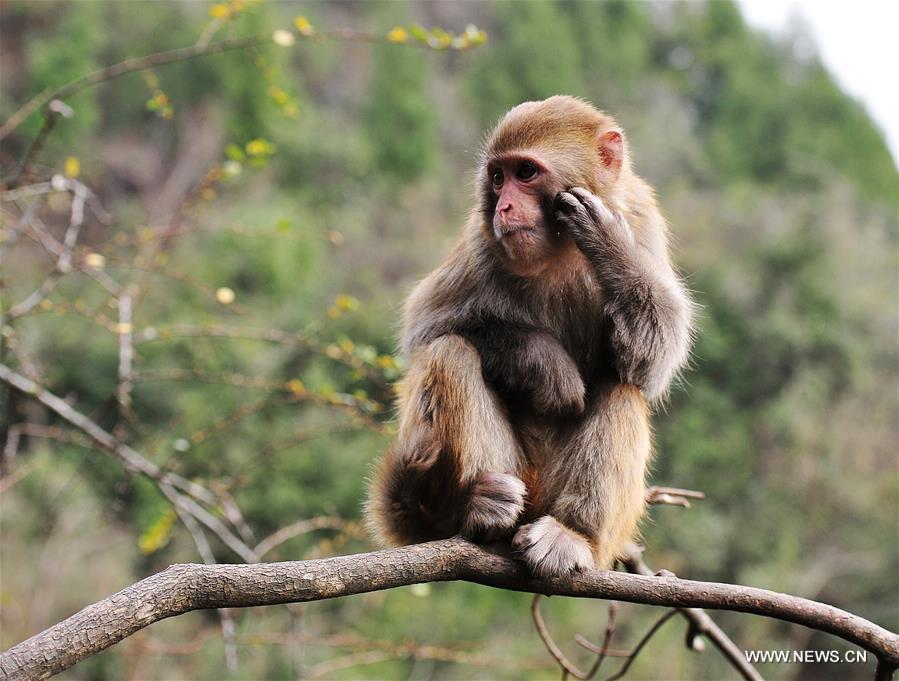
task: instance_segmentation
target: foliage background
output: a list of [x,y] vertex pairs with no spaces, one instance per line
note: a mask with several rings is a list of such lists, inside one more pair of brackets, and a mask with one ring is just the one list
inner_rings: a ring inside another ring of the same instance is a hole
[[[124,76],[71,98],[75,117],[61,121],[36,160],[39,176],[65,172],[68,156],[113,219],[89,218],[80,242],[81,253],[100,253],[111,276],[143,287],[134,331],[161,330],[158,340],[138,345],[132,419],[123,419],[115,400],[117,348],[108,295],[85,276],[66,278],[41,307],[4,330],[3,361],[19,367],[23,357],[47,384],[158,463],[231,493],[260,538],[300,518],[329,515],[358,520],[367,472],[387,441],[396,320],[404,295],[447,252],[471,203],[471,174],[480,136],[508,107],[561,92],[583,96],[616,115],[629,134],[637,169],[656,187],[676,237],[676,258],[703,308],[693,365],[657,420],[654,482],[704,490],[708,497],[690,510],[656,507],[645,529],[648,562],[684,577],[740,582],[827,601],[896,630],[899,563],[897,488],[897,169],[881,134],[860,105],[840,90],[801,30],[781,40],[749,29],[731,1],[662,4],[557,0],[507,3],[252,3],[230,13],[214,39],[286,27],[301,13],[317,27],[351,27],[384,35],[395,25],[439,26],[458,34],[472,22],[491,36],[487,44],[465,52],[429,52],[402,46],[308,42],[227,53]],[[23,473],[2,495],[1,646],[8,647],[86,604],[174,561],[197,561],[196,551],[156,488],[80,444],[29,437],[4,462],[4,475]],[[528,597],[462,584],[441,584],[296,607],[237,612],[239,678],[545,678],[557,675],[527,616]],[[0,119],[5,119],[32,95],[124,58],[195,43],[217,10],[204,3],[130,2],[6,2],[0,9]],[[196,613],[156,625],[69,671],[67,678],[226,678],[220,628],[214,613]],[[718,679],[732,674],[716,655],[685,651],[679,624],[669,624],[634,666],[631,678]],[[744,649],[843,649],[836,639],[759,618],[723,613],[716,618]],[[41,284],[47,260],[35,245],[9,239],[17,213],[4,204],[3,310]],[[605,614],[599,603],[553,599],[546,609],[558,641],[601,637]],[[315,347],[172,334],[172,324],[220,324],[308,333]],[[322,530],[285,542],[267,559],[292,559],[362,550],[370,546],[359,533]],[[381,662],[343,668],[320,666],[366,649],[363,639],[452,648],[444,659],[394,652]],[[767,679],[843,679],[869,677],[869,665],[761,665]],[[28,400],[3,390],[2,425],[56,422]],[[35,115],[4,143],[0,157],[8,181],[40,125]],[[631,646],[654,615],[648,607],[623,605],[615,646]],[[51,232],[64,232],[68,206],[49,203],[41,215]],[[254,162],[245,146],[254,139],[271,143],[260,151]],[[233,304],[215,296],[222,286],[236,292]],[[225,169],[223,180],[207,183],[209,168]],[[219,560],[236,560],[222,546],[215,547]]]

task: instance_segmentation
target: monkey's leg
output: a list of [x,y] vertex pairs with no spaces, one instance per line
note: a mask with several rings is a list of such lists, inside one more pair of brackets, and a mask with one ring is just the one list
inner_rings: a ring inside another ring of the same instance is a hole
[[471,538],[486,539],[493,538],[511,529],[523,510],[525,487],[518,477],[522,459],[521,451],[511,427],[494,394],[484,382],[479,354],[471,343],[457,335],[447,335],[414,352],[401,389],[399,435],[377,469],[368,501],[368,522],[375,535],[389,543],[400,544],[446,537],[460,532]]
[[546,577],[594,567],[609,568],[624,546],[634,535],[644,510],[645,476],[651,452],[648,411],[642,394],[635,386],[621,384],[610,387],[595,397],[582,424],[552,459],[548,461],[542,475],[545,498],[551,500],[546,509],[548,514],[519,529],[512,543],[536,575]]

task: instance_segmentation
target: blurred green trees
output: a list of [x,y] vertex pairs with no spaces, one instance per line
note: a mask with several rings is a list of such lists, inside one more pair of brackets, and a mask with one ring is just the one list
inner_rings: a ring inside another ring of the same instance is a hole
[[[158,464],[233,495],[259,539],[301,518],[330,515],[358,521],[369,464],[388,443],[395,329],[405,291],[446,253],[470,207],[470,173],[483,129],[518,101],[564,92],[585,97],[613,113],[630,133],[637,170],[655,184],[675,237],[676,256],[702,307],[694,364],[657,418],[655,482],[702,489],[708,498],[691,509],[655,508],[644,530],[648,562],[686,577],[734,580],[822,599],[897,629],[896,340],[897,168],[878,128],[795,37],[776,40],[748,29],[732,3],[556,2],[314,5],[303,9],[316,29],[354,28],[386,33],[395,26],[439,26],[460,34],[470,22],[487,30],[491,40],[471,52],[432,53],[401,46],[307,42],[206,57],[153,70],[173,109],[171,120],[147,105],[157,94],[146,74],[125,75],[72,98],[75,118],[61,120],[34,164],[41,178],[63,170],[67,156],[80,158],[81,179],[97,193],[104,211],[90,209],[76,255],[103,254],[108,275],[142,290],[135,312],[136,357],[132,420],[116,405],[117,319],[110,295],[86,274],[65,278],[42,305],[4,330],[3,363],[36,370],[47,384]],[[26,436],[3,474],[32,466],[0,499],[4,555],[0,644],[5,648],[80,606],[175,560],[197,560],[196,551],[155,486],[124,475],[117,464],[75,442]],[[484,666],[406,656],[330,674],[342,678],[543,678],[555,672],[531,628],[526,597],[464,585],[437,585],[303,607],[303,631],[283,608],[239,614],[240,677],[282,679],[359,648],[334,642],[336,634],[454,646],[492,661]],[[195,43],[214,19],[207,4],[11,3],[1,7],[0,118],[5,119],[31,96],[110,62]],[[72,678],[220,678],[226,675],[217,621],[200,615],[162,624],[71,670]],[[41,285],[48,258],[16,225],[25,203],[3,205],[3,312]],[[634,667],[632,678],[718,679],[730,673],[719,658],[687,652],[674,625]],[[721,616],[726,630],[745,648],[833,648],[834,640],[739,616]],[[223,3],[235,8],[212,39],[292,27],[298,6]],[[288,559],[360,550],[368,546],[357,529],[297,535],[265,557]],[[598,638],[603,614],[597,604],[559,600],[548,608],[558,641],[580,632]],[[770,678],[857,678],[858,666],[771,666],[761,670]],[[8,181],[40,126],[36,115],[2,143],[3,175]],[[4,392],[4,430],[17,423],[60,425],[22,396]],[[639,636],[652,613],[629,606],[620,617],[616,645],[624,649]],[[38,215],[54,238],[63,238],[69,205],[49,200]],[[199,333],[214,327],[284,331],[292,342]],[[246,144],[267,139],[276,150],[266,164],[250,164]],[[85,561],[53,559],[83,546],[104,559],[99,575]],[[193,639],[191,655],[176,655],[170,643]],[[32,607],[21,604],[40,590],[49,595]],[[215,296],[222,287],[236,293],[232,303]],[[222,546],[215,546],[219,560],[236,559]]]

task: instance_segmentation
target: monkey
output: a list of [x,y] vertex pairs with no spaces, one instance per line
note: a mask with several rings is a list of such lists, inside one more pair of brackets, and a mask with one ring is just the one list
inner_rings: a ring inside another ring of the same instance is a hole
[[515,106],[499,122],[483,145],[477,169],[477,196],[461,236],[446,259],[413,289],[405,304],[400,349],[408,367],[398,389],[398,434],[375,469],[366,504],[367,526],[383,544],[402,545],[458,535],[480,542],[510,539],[512,548],[536,577],[549,578],[595,568],[609,569],[635,534],[644,511],[645,479],[652,454],[650,415],[688,359],[693,330],[693,305],[688,290],[670,262],[667,225],[650,186],[634,172],[624,132],[615,119],[582,99],[560,95]]

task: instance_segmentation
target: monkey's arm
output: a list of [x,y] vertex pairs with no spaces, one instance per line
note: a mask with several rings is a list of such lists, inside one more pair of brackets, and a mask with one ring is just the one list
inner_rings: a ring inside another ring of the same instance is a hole
[[691,331],[691,304],[685,287],[675,274],[665,254],[654,254],[639,243],[623,216],[608,209],[598,197],[581,188],[574,188],[568,192],[561,192],[556,199],[556,218],[569,229],[577,245],[594,267],[603,290],[605,311],[611,322],[611,342],[620,379],[641,388],[648,398],[654,399],[664,395],[674,375],[687,361]]
[[585,385],[575,362],[558,340],[546,332],[530,327],[495,321],[490,323],[463,325],[459,330],[460,335],[466,337],[476,348],[481,358],[484,375],[490,384],[504,390],[522,392],[528,395],[534,408],[541,414],[580,414],[584,411]]

